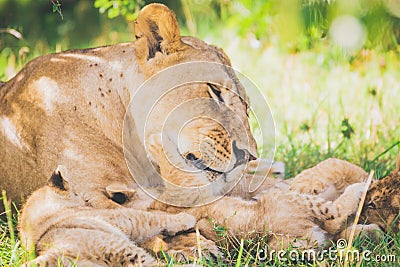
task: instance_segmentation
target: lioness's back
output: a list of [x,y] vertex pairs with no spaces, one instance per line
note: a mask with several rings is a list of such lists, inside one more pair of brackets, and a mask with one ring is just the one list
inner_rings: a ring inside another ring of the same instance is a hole
[[[19,204],[31,192],[44,184],[46,178],[58,163],[70,161],[64,154],[71,150],[62,138],[73,134],[84,138],[91,135],[82,125],[91,125],[91,129],[108,129],[101,117],[108,118],[110,114],[119,117],[110,119],[122,123],[125,107],[129,101],[129,86],[137,86],[142,81],[136,81],[137,66],[132,42],[103,47],[81,50],[72,50],[59,53],[41,56],[31,61],[13,78],[9,82],[0,82],[0,188],[6,189],[8,197]],[[121,131],[111,129],[106,136],[101,136],[103,140],[108,138],[115,143],[121,143]],[[91,145],[88,141],[81,149]],[[114,92],[116,88],[122,92]]]

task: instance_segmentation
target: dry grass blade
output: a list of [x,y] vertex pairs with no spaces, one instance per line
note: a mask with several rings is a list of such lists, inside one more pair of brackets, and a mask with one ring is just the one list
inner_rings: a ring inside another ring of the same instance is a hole
[[6,29],[0,29],[0,33],[7,33],[11,35],[20,40],[23,40],[23,37],[21,33],[14,29],[8,28]]
[[[349,238],[347,247],[347,251],[349,251],[351,249],[354,238],[355,233],[355,229],[360,217],[362,209],[363,206],[365,201],[367,192],[370,185],[373,177],[374,175],[374,170],[371,170],[366,182],[364,191],[356,213],[355,219],[353,223],[353,226],[351,230]],[[348,259],[347,255],[345,259],[344,266],[347,267],[348,265]]]
[[196,238],[198,249],[198,254],[200,261],[202,258],[202,252],[201,248],[200,235],[199,230],[196,226]]

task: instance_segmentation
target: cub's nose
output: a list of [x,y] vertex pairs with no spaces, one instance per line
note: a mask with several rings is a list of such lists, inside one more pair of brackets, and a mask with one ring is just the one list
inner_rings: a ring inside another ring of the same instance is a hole
[[239,149],[236,144],[236,141],[233,141],[232,145],[234,154],[236,158],[236,160],[235,167],[245,163],[249,161],[257,159],[257,158],[250,154],[248,150],[244,149]]

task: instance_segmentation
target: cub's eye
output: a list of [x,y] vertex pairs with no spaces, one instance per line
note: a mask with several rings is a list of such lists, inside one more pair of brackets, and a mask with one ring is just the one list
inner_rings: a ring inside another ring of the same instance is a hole
[[372,201],[368,203],[367,206],[369,209],[376,209],[376,206]]
[[111,199],[113,201],[121,205],[125,203],[128,199],[128,198],[125,194],[120,192],[115,192],[117,193],[114,193]]
[[219,89],[216,85],[209,83],[207,83],[208,86],[210,90],[209,91],[210,96],[213,98],[218,100],[218,101],[223,103],[224,101],[221,95],[221,92],[220,87]]

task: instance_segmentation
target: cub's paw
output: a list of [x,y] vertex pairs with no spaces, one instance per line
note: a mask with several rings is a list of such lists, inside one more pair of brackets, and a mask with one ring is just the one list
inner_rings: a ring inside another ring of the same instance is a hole
[[25,263],[20,266],[23,267],[41,267],[50,266],[52,262],[52,261],[45,256],[40,256],[35,259]]
[[168,229],[166,229],[162,230],[162,234],[168,236],[174,236],[176,233],[186,231],[194,228],[194,227],[196,223],[196,218],[193,216],[189,214],[185,213],[178,213],[180,214],[172,215],[170,215],[174,217],[173,218],[172,224],[168,226]]
[[187,233],[189,234],[184,234],[173,237],[171,239],[167,240],[169,248],[166,252],[178,262],[186,262],[191,261],[191,262],[195,259],[199,259],[200,257],[208,259],[212,259],[223,258],[223,255],[216,244],[216,243],[203,237],[202,235],[197,236],[196,233]]
[[357,197],[355,198],[361,199],[362,195],[366,189],[366,183],[364,182],[360,182],[362,183],[357,183],[349,185],[345,190],[343,194],[350,196]]
[[358,208],[361,199],[363,194],[367,189],[366,187],[366,183],[357,183],[351,185],[347,187],[342,195],[334,202],[337,207],[341,207],[340,211],[342,211],[338,214],[338,218],[341,220],[345,219],[349,216],[355,214]]
[[323,182],[318,180],[308,179],[298,179],[297,181],[295,177],[289,188],[289,190],[298,192],[299,193],[303,194],[316,195],[320,194],[324,192],[329,189],[329,184]]
[[[128,254],[124,261],[122,262],[122,266],[132,267],[137,266],[159,266],[157,263],[156,259],[154,258],[149,254],[144,251],[137,254],[134,253]],[[94,265],[87,265],[88,267]],[[76,265],[79,266],[81,265]]]
[[[176,262],[180,263],[187,262],[191,262],[195,259],[199,259],[200,257],[199,251],[197,247],[188,247],[180,250],[177,250],[171,249],[167,251],[168,255],[175,259]],[[222,254],[219,250],[215,245],[215,248],[205,248],[205,249],[201,251],[201,257],[209,260],[214,259],[222,258]]]

